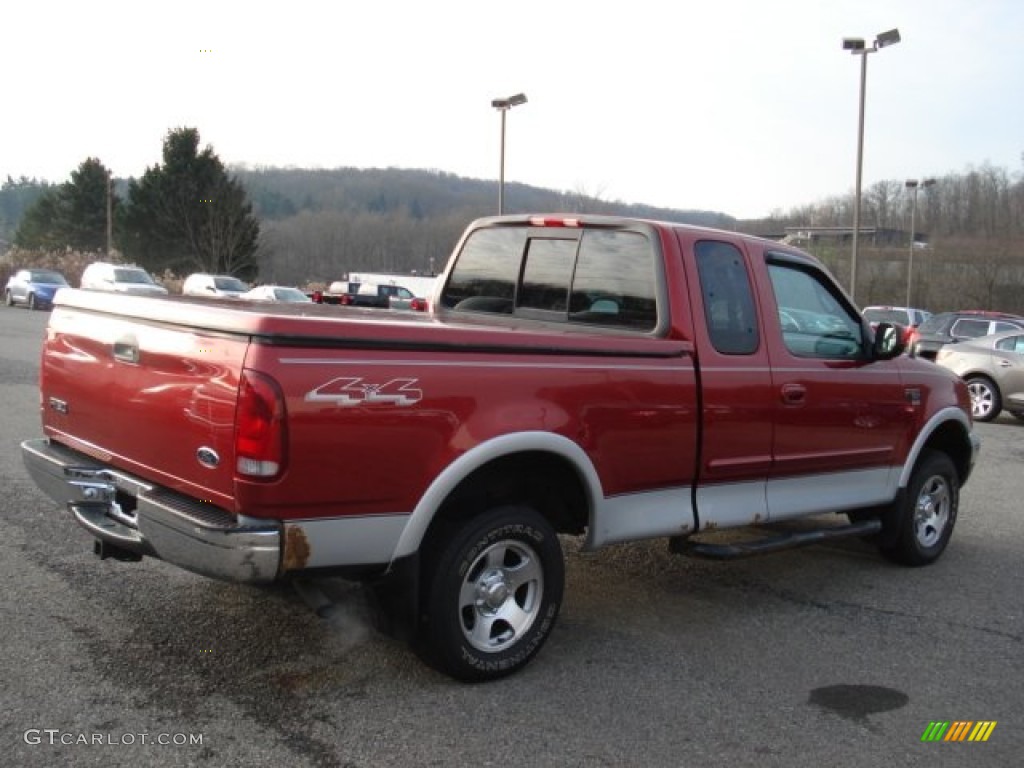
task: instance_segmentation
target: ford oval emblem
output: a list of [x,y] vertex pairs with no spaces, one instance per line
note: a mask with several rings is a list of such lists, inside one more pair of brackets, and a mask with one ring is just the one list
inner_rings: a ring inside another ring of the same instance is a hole
[[196,455],[198,462],[202,465],[209,468],[216,468],[219,464],[220,458],[217,452],[211,448],[204,446],[197,450]]

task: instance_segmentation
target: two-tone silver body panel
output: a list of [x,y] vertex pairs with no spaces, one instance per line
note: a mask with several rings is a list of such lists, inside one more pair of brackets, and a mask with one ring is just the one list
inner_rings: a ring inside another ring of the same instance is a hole
[[306,520],[270,521],[233,515],[216,507],[156,487],[44,438],[22,443],[24,462],[39,488],[70,510],[79,523],[99,540],[138,554],[154,556],[197,573],[236,582],[268,582],[294,570],[370,565],[383,566],[417,552],[438,508],[459,483],[476,469],[499,457],[526,451],[544,451],[569,462],[577,471],[590,512],[585,547],[592,550],[613,543],[650,538],[683,536],[705,530],[728,528],[884,504],[895,498],[932,435],[941,425],[957,420],[971,436],[971,467],[979,445],[962,410],[951,408],[935,415],[918,437],[904,465],[856,471],[701,486],[696,491],[690,486],[605,497],[595,468],[581,447],[568,439],[548,432],[515,433],[491,440],[467,452],[439,475],[412,512]]

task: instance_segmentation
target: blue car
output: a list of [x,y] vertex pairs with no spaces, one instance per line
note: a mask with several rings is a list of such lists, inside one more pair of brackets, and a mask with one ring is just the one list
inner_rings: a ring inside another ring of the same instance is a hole
[[63,275],[55,270],[41,269],[21,269],[10,277],[5,288],[4,295],[5,304],[10,307],[20,303],[31,309],[43,309],[52,307],[54,296],[58,289],[70,286]]

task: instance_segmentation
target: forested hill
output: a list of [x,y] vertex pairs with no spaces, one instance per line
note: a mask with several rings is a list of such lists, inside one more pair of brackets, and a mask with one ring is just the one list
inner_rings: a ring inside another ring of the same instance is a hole
[[[258,257],[260,280],[305,285],[330,282],[351,271],[373,271],[433,273],[442,269],[460,234],[473,219],[497,213],[498,182],[465,178],[439,171],[399,169],[363,169],[347,168],[327,170],[234,167],[229,169],[243,185],[262,224]],[[735,220],[721,213],[664,209],[605,201],[577,193],[556,191],[514,183],[505,183],[505,213],[550,212],[619,214],[735,229]]]
[[[334,169],[275,168],[251,168],[242,166],[229,169],[244,185],[254,206],[254,212],[262,219],[283,219],[305,211],[331,211],[347,213],[391,214],[404,213],[415,219],[447,216],[457,212],[473,217],[497,213],[498,181],[466,178],[442,171],[389,168],[385,169],[338,168]],[[577,192],[560,191],[505,182],[505,212],[582,212],[617,214],[681,222],[730,229],[735,227],[735,219],[720,212],[680,210],[602,200]]]

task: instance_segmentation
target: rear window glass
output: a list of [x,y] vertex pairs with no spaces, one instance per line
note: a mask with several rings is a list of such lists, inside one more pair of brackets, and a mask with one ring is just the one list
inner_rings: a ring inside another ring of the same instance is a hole
[[126,269],[120,268],[114,270],[114,281],[120,283],[143,284],[149,284],[153,282],[148,273],[140,269]]
[[863,316],[868,322],[875,323],[887,322],[888,323],[906,325],[912,324],[908,314],[905,310],[889,309],[875,309],[869,308],[863,311]]
[[555,311],[565,311],[568,305],[568,292],[576,255],[577,241],[570,240],[530,239],[524,263],[522,283],[516,306]]
[[656,254],[648,238],[643,233],[620,230],[540,230],[523,227],[501,227],[478,230],[470,235],[460,254],[441,300],[442,306],[456,310],[520,315],[524,317],[571,323],[591,324],[649,331],[657,326],[656,279]]
[[655,252],[647,238],[640,233],[619,231],[586,231],[583,236],[573,279],[569,321],[573,322],[623,326],[651,331],[657,323],[655,291]]
[[30,280],[39,284],[67,285],[65,278],[60,273],[49,271],[41,271],[37,270],[30,273]]
[[218,290],[239,291],[243,291],[247,290],[247,285],[237,278],[228,276],[219,276],[214,278],[214,284]]
[[442,300],[442,306],[456,309],[511,313],[524,244],[523,231],[513,228],[492,228],[474,231],[463,247],[452,275],[447,284]]
[[944,314],[933,315],[925,320],[918,328],[919,332],[923,334],[930,334],[940,332],[950,318],[950,314]]

